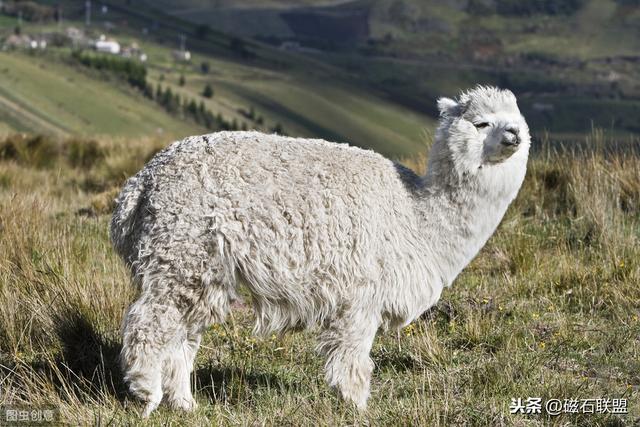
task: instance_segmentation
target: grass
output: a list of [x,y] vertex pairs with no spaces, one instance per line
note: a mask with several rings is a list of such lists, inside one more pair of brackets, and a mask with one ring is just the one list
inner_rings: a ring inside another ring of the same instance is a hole
[[[54,57],[0,52],[0,106],[7,106],[1,109],[15,118],[22,128],[38,132],[62,136],[75,135],[109,135],[137,137],[163,131],[166,135],[181,136],[198,133],[203,130],[194,125],[190,125],[168,115],[151,102],[119,82],[88,75],[73,67],[66,65]],[[0,114],[1,121],[4,114]]]
[[[248,306],[239,305],[225,324],[216,326],[206,332],[193,378],[199,408],[189,415],[160,408],[147,424],[336,425],[341,424],[458,425],[544,425],[548,423],[588,425],[630,425],[640,419],[640,156],[637,152],[607,153],[603,147],[611,143],[603,133],[596,131],[588,142],[592,151],[578,152],[538,149],[531,160],[524,186],[495,235],[434,308],[404,330],[380,333],[372,351],[375,367],[369,411],[361,415],[339,401],[322,381],[322,360],[313,353],[313,336],[304,332],[262,339],[251,337],[252,315]],[[107,234],[111,203],[125,177],[133,173],[166,142],[155,139],[97,139],[92,141],[66,140],[22,136],[5,138],[0,144],[0,304],[0,406],[56,407],[61,421],[71,424],[106,423],[137,424],[141,405],[128,394],[116,362],[120,344],[118,329],[125,309],[137,295],[123,266],[112,250]],[[509,415],[510,398],[627,398],[629,415],[563,415],[550,419],[545,415]],[[425,157],[406,159],[416,170],[424,167]]]

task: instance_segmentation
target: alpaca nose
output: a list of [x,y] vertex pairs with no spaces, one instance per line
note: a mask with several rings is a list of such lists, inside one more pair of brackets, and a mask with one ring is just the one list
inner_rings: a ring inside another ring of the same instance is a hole
[[520,140],[518,134],[518,129],[519,128],[510,126],[510,127],[505,128],[504,132],[502,136],[502,143],[506,145],[508,145],[517,146],[520,142]]

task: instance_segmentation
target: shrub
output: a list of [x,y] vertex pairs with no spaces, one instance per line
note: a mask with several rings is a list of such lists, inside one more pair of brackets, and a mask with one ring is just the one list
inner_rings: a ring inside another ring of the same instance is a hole
[[70,166],[77,168],[88,169],[94,166],[99,161],[103,160],[105,156],[105,152],[104,151],[95,140],[89,140],[71,139],[65,144],[68,151],[67,156]]
[[49,137],[41,135],[29,136],[22,134],[17,134],[6,137],[4,141],[0,142],[0,160],[13,160],[20,164],[31,167],[44,168],[52,166],[60,155],[60,147],[58,143]]
[[10,175],[5,173],[1,173],[3,174],[0,174],[0,188],[8,188],[11,184],[12,180]]
[[212,98],[214,94],[213,88],[209,85],[211,84],[207,84],[204,88],[202,94],[203,97],[208,98]]
[[199,24],[195,29],[194,34],[197,38],[201,40],[206,39],[206,38],[211,31],[211,29],[208,25],[204,24]]

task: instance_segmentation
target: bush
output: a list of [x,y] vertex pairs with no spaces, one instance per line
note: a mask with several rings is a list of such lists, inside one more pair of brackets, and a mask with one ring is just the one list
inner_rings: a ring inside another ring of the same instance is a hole
[[286,135],[284,131],[284,129],[281,123],[277,122],[279,123],[274,124],[276,125],[271,129],[273,133],[275,133],[279,135]]
[[68,151],[67,156],[70,165],[76,168],[89,169],[95,165],[99,161],[103,160],[105,156],[105,152],[96,141],[92,140],[85,141],[85,140],[73,139],[65,143]]
[[70,167],[88,170],[94,167],[106,158],[107,153],[97,141],[78,138],[72,138],[67,140],[59,141],[44,135],[35,135],[15,134],[7,137],[0,143],[0,160],[9,160],[28,167],[45,168],[50,167],[59,162],[66,162]]
[[232,52],[239,56],[243,59],[251,59],[255,57],[255,54],[248,49],[245,42],[239,38],[235,37],[230,40],[229,47]]
[[208,84],[204,87],[202,94],[203,97],[208,98],[212,98],[214,94],[213,88]]
[[49,137],[41,135],[31,136],[20,134],[16,134],[7,137],[4,141],[0,142],[0,160],[13,160],[20,164],[31,167],[42,168],[51,167],[60,155],[60,145]]
[[194,34],[197,38],[201,40],[206,39],[206,38],[211,31],[211,29],[208,25],[204,24],[199,24],[195,29]]

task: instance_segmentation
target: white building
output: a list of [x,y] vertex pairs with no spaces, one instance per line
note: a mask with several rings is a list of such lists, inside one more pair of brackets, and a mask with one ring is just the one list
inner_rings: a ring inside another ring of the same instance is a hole
[[108,39],[103,35],[101,35],[99,40],[96,41],[94,45],[95,49],[99,52],[114,54],[119,54],[121,49],[120,45],[117,41]]

